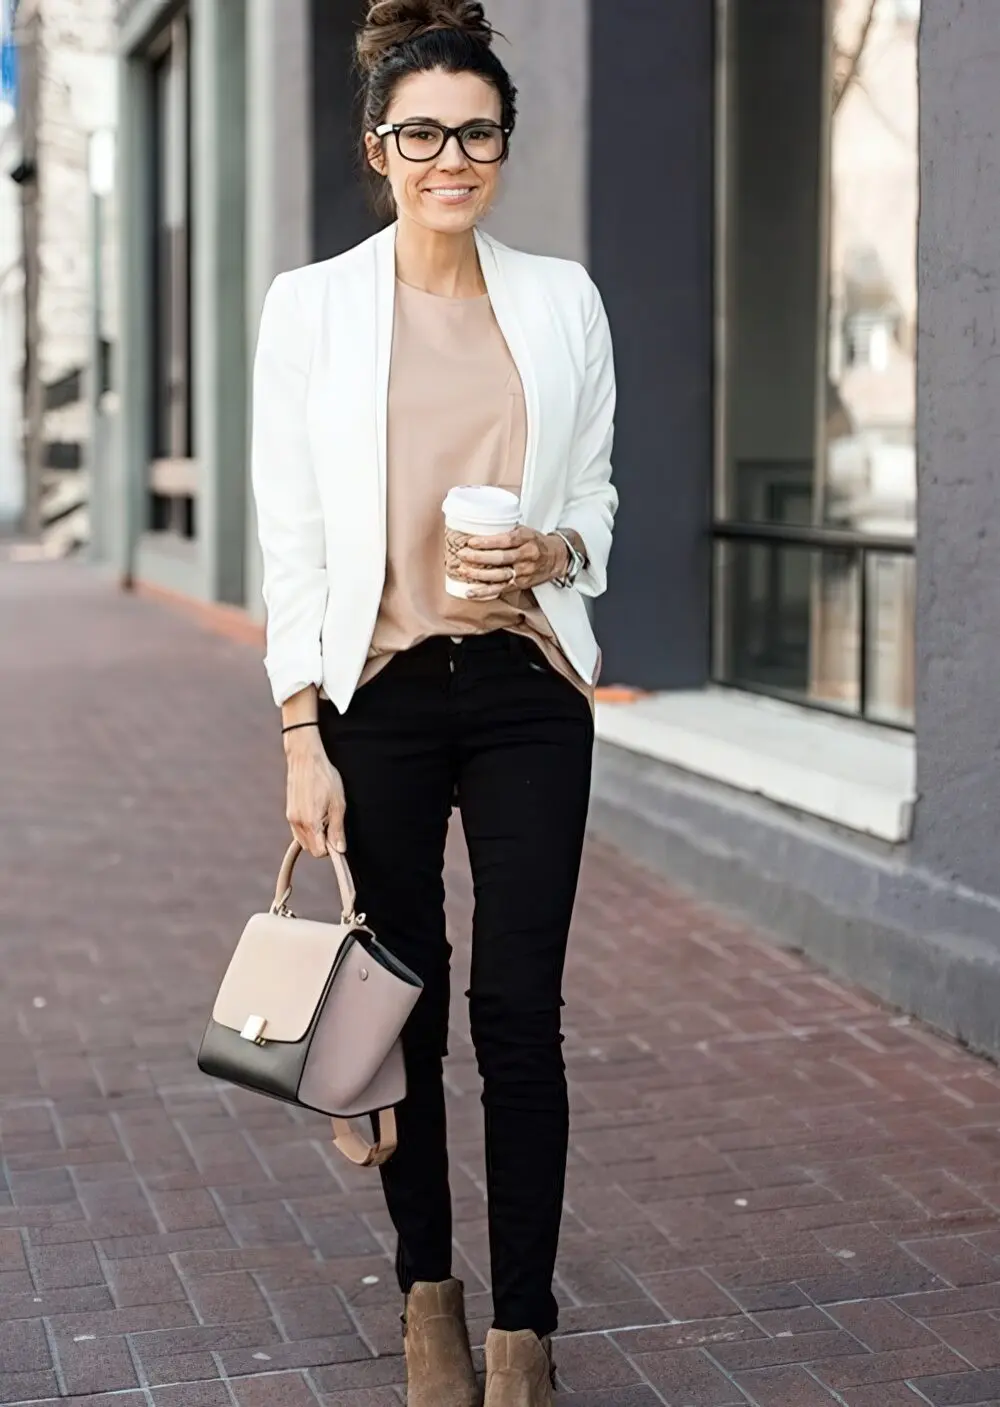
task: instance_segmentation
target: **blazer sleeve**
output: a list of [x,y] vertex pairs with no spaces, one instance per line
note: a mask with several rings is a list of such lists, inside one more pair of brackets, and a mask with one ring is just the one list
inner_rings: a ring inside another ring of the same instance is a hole
[[585,379],[579,403],[569,475],[567,502],[560,519],[560,526],[578,531],[586,546],[590,563],[577,579],[576,587],[586,596],[597,597],[607,589],[607,574],[618,495],[611,481],[616,397],[616,383],[611,333],[603,302],[590,276],[586,275],[586,362]]
[[305,405],[310,339],[301,314],[297,289],[288,275],[279,275],[267,294],[262,313],[253,373],[253,411],[251,445],[252,480],[263,565],[263,595],[267,612],[267,646],[265,664],[275,701],[278,705],[310,685],[321,685],[323,677],[321,635],[328,594],[323,511],[308,446]]

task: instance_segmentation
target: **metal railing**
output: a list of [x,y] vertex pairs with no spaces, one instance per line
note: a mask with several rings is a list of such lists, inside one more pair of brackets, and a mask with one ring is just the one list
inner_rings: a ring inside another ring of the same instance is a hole
[[[826,712],[849,715],[906,731],[912,731],[912,724],[872,717],[870,712],[869,589],[868,559],[879,556],[914,557],[914,538],[870,534],[848,529],[818,526],[731,522],[715,522],[712,527],[713,551],[721,544],[739,544],[768,548],[773,552],[794,549],[847,556],[858,569],[858,592],[857,671],[858,706],[856,710],[761,683],[739,680],[735,687],[787,700]],[[713,679],[716,683],[733,686],[736,680],[724,678],[713,665]]]

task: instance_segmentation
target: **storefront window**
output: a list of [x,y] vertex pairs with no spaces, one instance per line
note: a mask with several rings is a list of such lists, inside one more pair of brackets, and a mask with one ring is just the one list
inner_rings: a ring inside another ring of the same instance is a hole
[[719,448],[716,673],[722,681],[905,726],[912,720],[915,498],[915,400],[917,160],[917,3],[896,0],[722,0],[720,31]]
[[190,94],[189,27],[184,13],[174,19],[151,53],[153,129],[155,259],[152,321],[155,339],[153,370],[154,456],[150,471],[151,529],[192,537],[195,532],[195,466],[192,454],[190,143]]

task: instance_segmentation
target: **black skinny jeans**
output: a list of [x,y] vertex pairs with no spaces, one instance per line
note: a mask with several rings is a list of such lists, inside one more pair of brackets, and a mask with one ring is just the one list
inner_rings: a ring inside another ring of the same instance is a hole
[[344,716],[325,701],[320,714],[323,744],[343,779],[347,797],[347,841],[360,904],[381,940],[424,979],[425,989],[404,1034],[409,1094],[398,1112],[400,1149],[381,1171],[388,1207],[398,1238],[397,1271],[404,1294],[417,1281],[440,1281],[451,1277],[452,1233],[442,1061],[446,1052],[450,988],[450,950],[445,930],[443,864],[449,815],[457,795],[470,856],[475,895],[470,1010],[472,1035],[483,1085],[495,1327],[510,1331],[529,1328],[542,1337],[556,1328],[557,1312],[552,1286],[563,1200],[568,1137],[568,1105],[561,1032],[562,978],[588,809],[593,745],[593,719],[585,696],[551,669],[533,644],[502,631],[458,643],[438,637],[398,657],[356,695]]

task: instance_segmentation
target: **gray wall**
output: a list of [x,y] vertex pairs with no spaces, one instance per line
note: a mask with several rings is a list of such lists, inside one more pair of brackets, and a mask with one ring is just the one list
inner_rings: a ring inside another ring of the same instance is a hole
[[713,440],[713,367],[714,79],[713,6],[706,0],[602,0],[591,13],[591,159],[589,206],[592,271],[603,294],[614,333],[620,392],[615,455],[616,476],[622,499],[608,595],[597,602],[596,619],[605,655],[605,682],[627,682],[652,688],[699,687],[708,676],[710,636],[710,546]]
[[1000,827],[1000,465],[1000,357],[998,353],[997,302],[1000,274],[995,193],[1000,186],[1000,92],[995,71],[1000,38],[1000,7],[995,0],[924,0],[920,43],[922,196],[918,246],[919,312],[918,353],[917,747],[919,800],[913,849],[918,863],[988,894],[1000,895],[1000,867],[997,838]]
[[557,255],[586,262],[588,254],[587,223],[589,85],[589,0],[559,0],[545,5],[538,0],[491,0],[488,9],[491,21],[506,38],[497,40],[497,51],[518,87],[520,114],[510,162],[504,172],[504,193],[487,226],[500,240],[536,253]]
[[206,595],[212,600],[241,605],[245,598],[244,568],[247,506],[246,449],[247,396],[246,277],[246,0],[192,0],[193,289],[192,293],[195,455],[199,463],[200,489],[197,507],[197,537],[202,558]]

